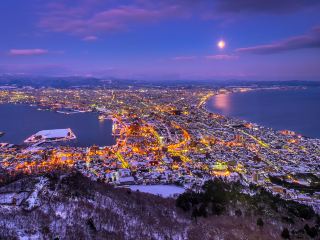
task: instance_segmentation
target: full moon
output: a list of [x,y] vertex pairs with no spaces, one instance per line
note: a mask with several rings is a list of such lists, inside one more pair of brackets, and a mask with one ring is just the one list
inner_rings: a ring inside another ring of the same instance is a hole
[[217,44],[218,48],[223,49],[224,49],[226,44],[224,40],[220,40]]

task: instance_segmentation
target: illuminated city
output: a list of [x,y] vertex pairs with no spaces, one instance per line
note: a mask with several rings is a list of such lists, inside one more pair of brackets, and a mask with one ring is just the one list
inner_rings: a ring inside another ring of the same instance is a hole
[[207,180],[217,176],[233,181],[241,180],[245,184],[251,183],[263,186],[272,192],[280,193],[283,198],[292,199],[315,206],[319,205],[319,195],[304,193],[297,190],[289,190],[276,184],[274,179],[278,178],[288,183],[295,183],[309,188],[313,183],[309,175],[318,174],[320,155],[320,140],[306,138],[291,131],[277,131],[244,121],[210,113],[205,109],[206,101],[212,96],[223,92],[217,103],[221,106],[228,104],[226,92],[246,91],[250,89],[237,88],[229,90],[223,89],[217,90],[147,89],[125,90],[73,90],[43,89],[1,90],[1,103],[30,104],[52,111],[63,108],[74,111],[89,112],[94,111],[99,113],[99,122],[109,117],[113,122],[113,133],[116,137],[116,144],[112,146],[93,146],[85,148],[63,146],[59,147],[43,146],[38,142],[31,141],[25,146],[14,146],[4,143],[1,148],[1,167],[15,174],[19,172],[30,173],[47,171],[65,166],[76,169],[92,179],[117,185],[134,184],[172,184],[177,183],[187,188],[199,187]]

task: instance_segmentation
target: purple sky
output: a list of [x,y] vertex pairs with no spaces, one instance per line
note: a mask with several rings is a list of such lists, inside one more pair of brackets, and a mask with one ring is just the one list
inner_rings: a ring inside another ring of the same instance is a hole
[[[0,0],[0,73],[19,73],[43,75],[67,75],[110,76],[123,78],[176,80],[181,79],[219,79],[276,80],[320,80],[320,0],[314,0],[54,0]],[[226,42],[226,48],[217,49],[217,43],[221,38]]]

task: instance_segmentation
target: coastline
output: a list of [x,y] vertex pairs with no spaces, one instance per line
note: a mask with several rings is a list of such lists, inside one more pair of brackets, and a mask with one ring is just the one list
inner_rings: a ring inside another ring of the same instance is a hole
[[[269,123],[258,121],[253,120],[248,114],[249,113],[245,113],[247,116],[242,117],[236,116],[240,114],[233,113],[225,114],[224,114],[218,111],[211,110],[209,105],[211,101],[215,101],[213,99],[220,96],[225,95],[229,95],[252,92],[267,91],[299,91],[313,89],[315,88],[311,87],[305,87],[299,86],[301,87],[281,87],[259,88],[255,88],[247,89],[246,91],[242,91],[238,89],[230,91],[219,93],[214,95],[207,99],[207,100],[203,105],[202,107],[206,112],[220,115],[226,118],[239,120],[254,124],[258,126],[270,129],[274,131],[289,130],[296,132],[306,138],[319,139],[320,139],[320,133],[317,134],[317,136],[310,136],[306,133],[303,131],[288,127],[280,127],[272,121]],[[253,116],[257,116],[257,114],[253,113],[252,114]],[[297,125],[298,128],[301,125]],[[217,108],[213,106],[212,108]]]
[[[45,107],[33,104],[25,103],[1,102],[0,105],[14,106],[21,107],[31,108],[35,111],[40,112],[47,112],[53,114],[62,115],[58,118],[63,118],[67,117],[68,118],[72,117],[73,119],[77,118],[79,112],[80,113],[93,114],[93,119],[97,121],[97,125],[100,125],[104,123],[99,122],[98,117],[99,111],[90,111],[72,110],[72,113],[68,113],[62,112],[57,111],[48,107]],[[43,130],[47,130],[61,128],[71,128],[73,131],[75,128],[71,123],[70,125],[70,120],[66,120],[66,124],[63,124],[63,122],[59,121],[60,124],[54,124],[57,126],[51,126],[53,124],[49,124],[50,126],[41,126],[35,129],[25,136],[18,137],[14,136],[15,140],[6,139],[2,139],[1,135],[1,140],[10,144],[19,145],[23,145],[28,144],[23,141],[32,135],[37,132]],[[85,138],[83,137],[78,137],[78,133],[76,138],[69,139],[66,141],[61,140],[57,141],[47,141],[41,143],[47,143],[52,144],[57,143],[62,146],[79,147],[89,147],[96,144],[94,143],[87,145],[80,140]],[[112,130],[114,125],[114,120],[109,115],[106,119],[106,124],[110,124],[110,135],[105,131],[105,137],[107,142],[111,141],[107,139],[112,138],[112,142],[113,143],[99,144],[97,145],[103,147],[108,147],[116,145],[116,136],[114,135]],[[9,135],[11,131],[6,131],[6,129],[0,129],[2,133],[3,131]],[[76,123],[77,128],[77,132],[82,131],[80,127],[79,128]],[[80,115],[83,115],[79,113],[80,121],[82,119],[84,119]],[[100,142],[103,141],[99,135],[98,137]],[[19,119],[21,117],[17,116],[15,118]],[[84,134],[86,137],[88,131]],[[22,141],[19,141],[20,137]],[[92,117],[89,117],[90,118],[92,121]],[[88,117],[85,117],[86,120]],[[80,141],[80,143],[76,143]]]

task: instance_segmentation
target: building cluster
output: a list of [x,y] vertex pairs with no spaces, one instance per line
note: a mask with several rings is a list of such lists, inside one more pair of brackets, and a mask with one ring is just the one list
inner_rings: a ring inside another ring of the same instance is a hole
[[118,137],[114,146],[93,146],[85,148],[44,144],[28,144],[16,145],[1,143],[0,148],[0,167],[12,174],[19,172],[40,172],[67,167],[76,169],[92,179],[117,185],[136,184],[178,184],[190,188],[197,188],[205,181],[217,176],[233,181],[240,181],[244,184],[253,184],[263,186],[270,191],[288,199],[292,199],[312,205],[320,205],[319,175],[320,151],[320,139],[311,139],[287,130],[278,131],[255,124],[209,112],[206,108],[206,103],[213,95],[234,91],[243,91],[247,89],[218,89],[214,90],[198,89],[133,89],[119,90],[97,89],[13,89],[0,91],[0,103],[23,103],[66,114],[77,111],[86,112],[92,111],[99,112],[99,121],[110,117],[113,121],[113,134]]

